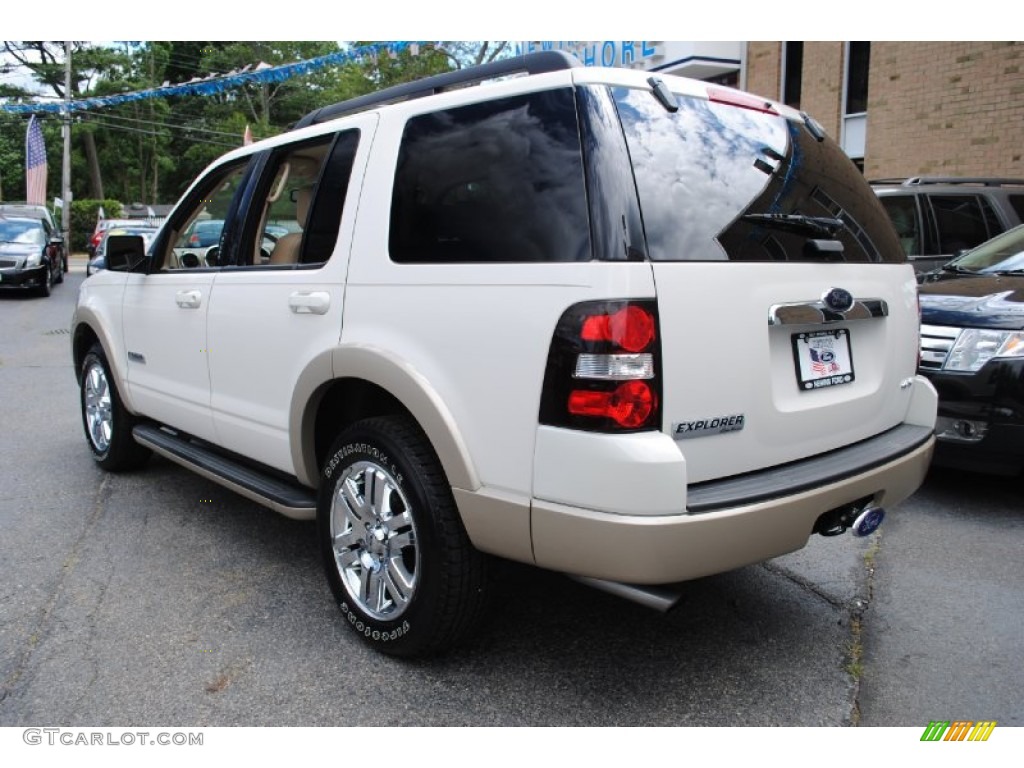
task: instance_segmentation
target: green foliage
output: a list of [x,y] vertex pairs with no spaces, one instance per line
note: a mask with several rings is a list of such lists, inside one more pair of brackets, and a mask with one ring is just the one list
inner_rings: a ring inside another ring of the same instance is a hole
[[98,200],[84,199],[82,200],[73,200],[71,207],[71,250],[76,252],[85,251],[88,240],[95,230],[101,205],[107,218],[119,218],[123,216],[123,208],[121,202],[112,199]]

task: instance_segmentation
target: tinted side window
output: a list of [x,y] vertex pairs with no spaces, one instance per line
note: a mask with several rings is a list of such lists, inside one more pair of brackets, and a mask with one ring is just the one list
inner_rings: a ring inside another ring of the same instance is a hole
[[1024,195],[1008,195],[1008,201],[1022,222],[1024,222]]
[[265,266],[293,268],[299,265],[316,265],[325,263],[331,256],[337,239],[359,132],[351,129],[336,136],[327,135],[297,144],[278,147],[269,159],[259,186],[250,205],[250,220],[258,221],[258,238],[249,232],[243,246],[240,267]]
[[360,135],[358,130],[349,130],[339,135],[331,152],[317,188],[307,228],[301,263],[324,263],[333,251],[337,240],[341,219],[345,204],[352,169]]
[[895,228],[904,252],[908,256],[920,255],[923,251],[916,201],[916,197],[909,195],[888,195],[880,198],[882,204],[889,216]]
[[194,191],[189,201],[176,212],[155,257],[164,269],[170,270],[215,267],[220,265],[220,251],[225,230],[225,221],[246,176],[249,157],[216,170]]
[[964,249],[973,248],[989,238],[985,220],[977,197],[972,195],[930,195],[929,200],[933,211],[938,232],[940,254],[952,254]]
[[390,251],[393,261],[407,263],[538,262],[590,260],[591,254],[583,166],[574,98],[569,88],[491,101],[416,117],[407,122],[399,154],[391,207]]

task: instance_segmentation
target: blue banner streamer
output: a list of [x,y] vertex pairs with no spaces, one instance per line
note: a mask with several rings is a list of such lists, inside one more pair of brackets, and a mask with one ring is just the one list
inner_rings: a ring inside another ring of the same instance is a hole
[[0,105],[0,111],[17,114],[60,113],[67,109],[73,112],[119,105],[148,99],[190,95],[212,95],[235,89],[249,83],[266,83],[279,82],[327,67],[378,55],[395,55],[409,47],[415,55],[421,44],[404,41],[392,41],[385,44],[366,46],[289,64],[242,71],[206,78],[196,78],[188,82],[128,93],[80,99],[63,102]]

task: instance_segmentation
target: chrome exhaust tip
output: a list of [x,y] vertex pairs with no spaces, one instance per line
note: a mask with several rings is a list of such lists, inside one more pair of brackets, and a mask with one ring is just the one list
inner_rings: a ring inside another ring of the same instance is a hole
[[856,518],[851,527],[855,536],[862,537],[868,536],[878,529],[882,522],[885,516],[885,512],[883,508],[876,506],[867,506]]
[[655,610],[661,613],[667,613],[681,598],[681,592],[668,586],[654,586],[634,585],[583,576],[569,575],[571,579],[592,588],[614,595]]

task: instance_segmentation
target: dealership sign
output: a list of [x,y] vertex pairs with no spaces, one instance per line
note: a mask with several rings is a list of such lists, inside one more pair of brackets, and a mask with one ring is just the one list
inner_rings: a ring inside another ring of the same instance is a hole
[[648,60],[663,54],[663,43],[659,41],[526,41],[516,44],[516,55],[541,51],[562,50],[575,55],[585,66],[630,67],[642,62],[650,64]]

